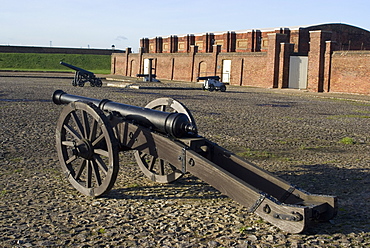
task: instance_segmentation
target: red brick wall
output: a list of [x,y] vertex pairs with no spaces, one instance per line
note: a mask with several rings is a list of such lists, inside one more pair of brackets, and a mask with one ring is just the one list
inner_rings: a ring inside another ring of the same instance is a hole
[[[119,54],[113,54],[112,59],[112,73],[122,75],[135,77],[137,73],[142,73],[140,66],[145,58],[154,58],[153,63],[154,71],[158,79],[165,79],[183,81],[197,81],[198,76],[208,76],[216,75],[221,77],[223,60],[231,60],[231,67],[230,84],[237,85],[264,87],[272,87],[271,81],[269,81],[267,66],[268,58],[266,53],[257,53],[253,52],[247,53],[215,53],[180,53],[166,54],[162,53],[158,54],[144,53],[140,58],[140,55],[131,53],[127,56]],[[205,66],[203,73],[200,75],[201,65]],[[216,46],[212,48],[216,51]]]
[[157,76],[157,78],[167,78],[171,80],[172,79],[171,76],[173,68],[172,69],[172,64],[173,56],[170,56],[170,54],[166,55],[162,54],[161,56],[155,56],[156,59],[154,65],[153,63],[153,67],[155,67],[155,73]]
[[125,72],[126,64],[126,57],[125,55],[117,54],[113,54],[112,57],[112,65],[111,72],[114,74],[122,75],[126,75],[126,70]]
[[[173,80],[188,81],[192,81],[192,73],[193,57],[186,54],[183,55],[185,56],[176,56],[174,59],[174,65]],[[167,68],[163,68],[164,70]]]
[[[230,84],[235,85],[251,86],[268,88],[272,87],[270,64],[270,60],[268,54],[263,52],[258,53],[254,52],[248,53],[219,53],[216,60],[216,53],[199,53],[163,54],[149,54],[145,53],[141,56],[138,54],[113,54],[112,59],[112,73],[115,68],[115,74],[124,75],[135,77],[137,73],[142,73],[140,66],[144,58],[156,58],[153,62],[153,66],[159,79],[165,79],[185,81],[195,81],[199,75],[201,62],[206,68],[207,73],[200,76],[213,75],[222,76],[222,61],[226,59],[231,61],[231,73]],[[330,77],[328,85],[325,91],[334,92],[370,94],[370,51],[337,51],[332,54],[330,72]]]
[[332,56],[331,76],[330,85],[330,91],[333,92],[360,93],[361,94],[370,94],[370,51],[335,51]]
[[[189,54],[179,53],[181,54],[168,54],[168,57],[164,54],[158,55],[158,53],[155,57],[156,61],[155,68],[155,73],[159,79],[164,79],[184,81],[192,81],[192,74],[191,76],[192,69],[192,56],[189,56]],[[147,57],[142,57],[145,58]]]
[[245,86],[252,86],[259,87],[270,88],[272,87],[272,83],[269,79],[267,69],[267,64],[268,58],[266,53],[253,53],[248,56],[244,56],[243,66],[242,85]]
[[[132,54],[129,49],[123,54],[112,54],[112,73],[128,76],[134,76],[138,73],[143,73],[143,60],[147,58],[154,58],[153,65],[155,74],[161,79],[185,81],[196,81],[198,76],[216,75],[222,78],[223,60],[231,60],[230,84],[235,85],[253,86],[268,88],[284,88],[289,87],[289,59],[292,54],[308,55],[308,75],[307,90],[317,92],[341,92],[370,94],[370,51],[348,51],[334,52],[346,42],[361,36],[361,48],[366,47],[370,36],[370,32],[346,25],[321,25],[313,27],[291,30],[286,29],[266,30],[262,32],[254,29],[250,32],[236,33],[232,32],[212,34],[208,33],[199,36],[169,37],[146,40],[142,39],[141,43],[151,45],[149,53],[145,47],[137,54]],[[165,42],[168,46],[167,53],[162,49]],[[237,42],[241,40],[244,44],[243,50]],[[352,46],[360,46],[358,42],[351,42]],[[198,45],[199,42],[203,42],[202,46]]]
[[[194,57],[194,81],[196,81],[196,78],[200,76],[210,76],[215,75],[215,70],[214,57],[209,53],[206,53],[202,54],[196,54]],[[202,62],[205,67],[201,74],[201,70],[200,65]]]

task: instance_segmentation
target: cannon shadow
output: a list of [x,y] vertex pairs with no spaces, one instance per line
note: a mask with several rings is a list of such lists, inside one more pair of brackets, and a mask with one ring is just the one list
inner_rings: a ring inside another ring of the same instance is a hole
[[159,200],[182,199],[224,199],[229,197],[222,194],[217,190],[208,184],[189,174],[188,174],[183,177],[172,183],[168,184],[159,184],[159,183],[148,185],[133,184],[123,188],[119,188],[113,189],[106,195],[103,197],[110,199],[122,199],[145,200]]

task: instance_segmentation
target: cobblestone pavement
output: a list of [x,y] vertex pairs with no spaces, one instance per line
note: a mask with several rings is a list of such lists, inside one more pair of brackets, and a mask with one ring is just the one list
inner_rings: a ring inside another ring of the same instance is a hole
[[[145,86],[158,86],[158,88],[133,89],[109,87],[94,88],[87,85],[81,88],[71,86],[69,79],[34,74],[15,77],[0,73],[0,247],[363,247],[370,246],[370,179],[369,174],[370,150],[370,97],[340,94],[326,94],[229,86],[227,92],[207,92],[199,90],[184,90],[189,84],[158,84],[145,84]],[[113,190],[104,197],[96,199],[86,197],[77,192],[62,175],[55,147],[55,132],[56,122],[63,107],[51,103],[51,94],[59,88],[68,93],[101,99],[105,98],[124,103],[142,106],[159,97],[171,97],[181,101],[190,109],[195,118],[201,135],[290,182],[312,193],[321,193],[339,196],[339,215],[329,223],[322,223],[310,228],[302,234],[291,234],[281,231],[253,214],[249,214],[245,208],[190,174],[173,183],[165,185],[154,183],[142,175],[130,151],[120,155],[120,173]]]

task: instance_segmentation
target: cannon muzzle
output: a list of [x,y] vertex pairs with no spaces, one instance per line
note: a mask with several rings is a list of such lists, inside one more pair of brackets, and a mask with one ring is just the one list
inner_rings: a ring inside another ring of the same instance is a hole
[[68,94],[61,90],[57,90],[52,94],[52,99],[55,104],[66,104],[77,101],[91,102],[102,110],[105,111],[118,113],[127,120],[139,125],[146,127],[167,135],[177,138],[191,136],[197,133],[197,128],[194,126],[186,115],[182,113],[171,113],[135,106],[114,102],[107,99],[100,100],[86,97]]

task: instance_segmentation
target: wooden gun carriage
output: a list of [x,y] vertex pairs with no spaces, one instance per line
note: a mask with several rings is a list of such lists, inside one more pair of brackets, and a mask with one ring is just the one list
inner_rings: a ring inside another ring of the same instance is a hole
[[60,64],[76,71],[72,83],[73,86],[78,86],[83,87],[86,82],[90,82],[90,86],[95,87],[100,87],[102,86],[102,82],[100,78],[96,77],[94,73],[86,70],[67,63],[61,61]]
[[170,98],[159,98],[149,103],[145,108],[123,104],[107,100],[101,100],[67,94],[60,90],[56,90],[52,97],[54,104],[67,104],[62,111],[57,123],[56,136],[57,151],[63,172],[74,187],[84,195],[98,197],[109,191],[114,185],[119,167],[119,160],[118,155],[120,151],[134,150],[135,158],[140,168],[147,177],[156,182],[163,183],[170,183],[180,178],[183,174],[188,172],[204,181],[249,209],[249,212],[257,214],[267,221],[285,231],[292,233],[300,233],[313,223],[319,221],[327,221],[333,218],[337,212],[337,199],[332,196],[311,194],[298,188],[251,163],[240,158],[223,148],[205,138],[198,135],[195,121],[190,112],[182,103]]

